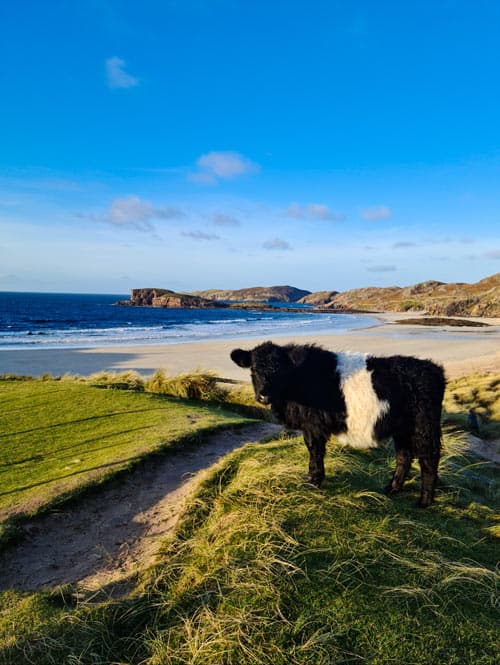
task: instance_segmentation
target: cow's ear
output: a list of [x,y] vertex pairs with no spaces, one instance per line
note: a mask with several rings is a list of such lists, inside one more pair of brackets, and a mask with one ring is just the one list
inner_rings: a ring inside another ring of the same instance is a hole
[[251,365],[251,352],[241,349],[234,349],[230,355],[231,359],[239,366],[245,368],[249,368]]

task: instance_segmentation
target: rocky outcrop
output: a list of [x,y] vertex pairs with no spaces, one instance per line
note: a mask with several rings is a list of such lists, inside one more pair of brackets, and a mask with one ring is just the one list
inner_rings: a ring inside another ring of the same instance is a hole
[[310,291],[300,289],[286,285],[285,286],[255,287],[233,290],[224,290],[216,289],[192,292],[194,295],[219,301],[232,302],[255,302],[259,303],[282,302],[296,302],[305,296],[310,295]]
[[299,303],[304,304],[318,306],[322,306],[332,301],[332,299],[340,292],[336,291],[321,291],[311,293],[303,297],[298,300]]
[[166,289],[145,288],[141,289],[131,289],[130,301],[119,301],[117,305],[168,308],[220,308],[225,306],[222,303],[189,294],[178,293]]

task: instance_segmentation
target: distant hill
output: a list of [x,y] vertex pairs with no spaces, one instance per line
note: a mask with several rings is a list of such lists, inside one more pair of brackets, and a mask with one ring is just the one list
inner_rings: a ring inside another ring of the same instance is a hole
[[318,306],[322,306],[326,304],[331,302],[335,295],[339,293],[338,291],[320,291],[311,293],[301,298],[298,302],[302,304]]
[[354,289],[342,292],[330,291],[311,292],[289,286],[254,287],[235,290],[212,289],[190,293],[179,293],[166,289],[145,288],[141,289],[132,289],[130,301],[122,301],[117,304],[141,306],[196,308],[238,307],[237,303],[243,303],[241,307],[257,304],[264,308],[267,303],[277,302],[313,305],[317,308],[344,311],[392,311],[397,312],[410,311],[423,312],[435,316],[479,316],[500,317],[500,272],[473,283],[447,283],[431,280],[405,287],[370,287]]
[[[344,310],[358,309],[374,311],[418,311],[433,315],[446,316],[500,316],[500,272],[474,283],[446,283],[432,280],[405,287],[370,287],[354,289],[335,294],[326,302],[321,303],[323,307]],[[317,294],[312,293],[310,297],[311,301]],[[325,292],[319,292],[319,296]]]
[[198,291],[193,292],[193,295],[218,301],[237,302],[255,302],[259,303],[280,302],[296,302],[305,296],[310,295],[310,291],[300,289],[286,285],[285,286],[253,287],[235,290],[226,290],[214,289]]

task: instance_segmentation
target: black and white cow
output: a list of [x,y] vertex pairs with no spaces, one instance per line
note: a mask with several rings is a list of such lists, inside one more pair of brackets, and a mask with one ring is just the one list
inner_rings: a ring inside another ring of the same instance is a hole
[[289,428],[301,429],[310,455],[309,470],[311,482],[319,487],[325,476],[324,467],[325,444],[331,435],[355,447],[369,447],[388,437],[393,436],[397,461],[395,472],[385,491],[389,495],[401,490],[413,458],[418,458],[421,469],[421,493],[419,505],[425,507],[433,502],[440,454],[441,428],[440,421],[445,382],[443,369],[431,361],[402,356],[380,357],[350,353],[334,353],[313,345],[294,345],[280,346],[268,341],[250,350],[234,349],[231,354],[232,360],[241,367],[250,368],[256,398],[260,403],[269,404],[275,416]]

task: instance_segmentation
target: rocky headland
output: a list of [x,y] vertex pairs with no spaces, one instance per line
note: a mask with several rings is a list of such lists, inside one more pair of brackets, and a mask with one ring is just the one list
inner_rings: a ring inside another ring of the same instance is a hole
[[312,292],[290,286],[254,287],[245,289],[229,290],[214,289],[187,293],[179,293],[166,289],[150,288],[132,289],[130,300],[120,301],[118,305],[175,308],[244,308],[273,309],[272,303],[291,303],[304,305],[303,309],[295,306],[288,311],[328,312],[335,311],[347,313],[362,312],[416,312],[435,317],[500,317],[500,272],[473,283],[447,283],[431,280],[409,286],[373,287],[359,288],[341,292],[335,290]]
[[116,305],[129,306],[151,307],[168,308],[220,308],[225,306],[222,303],[209,299],[190,294],[178,293],[167,289],[149,288],[131,289],[130,300],[118,301]]

